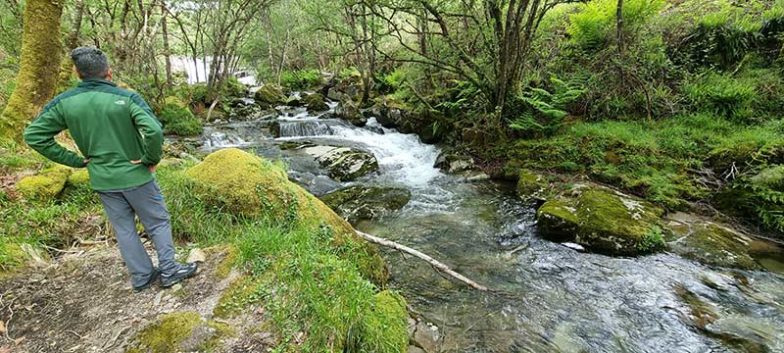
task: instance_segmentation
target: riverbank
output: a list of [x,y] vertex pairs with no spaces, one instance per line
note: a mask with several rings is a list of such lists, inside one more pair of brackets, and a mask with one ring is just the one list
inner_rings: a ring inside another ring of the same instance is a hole
[[[207,263],[199,277],[176,289],[144,293],[143,298],[162,296],[170,299],[162,306],[140,305],[146,312],[137,312],[133,303],[141,297],[133,297],[115,253],[90,244],[110,243],[110,228],[102,216],[99,202],[78,171],[59,169],[53,174],[40,159],[22,148],[3,147],[2,231],[0,254],[4,299],[2,311],[5,345],[15,351],[70,350],[83,335],[93,351],[174,352],[188,348],[224,352],[253,341],[254,347],[276,347],[286,349],[323,349],[351,351],[404,352],[408,347],[408,316],[404,298],[386,289],[387,269],[374,247],[357,238],[352,227],[307,192],[287,180],[286,172],[276,165],[236,149],[223,150],[197,163],[174,159],[164,160],[157,176],[172,215],[173,229],[182,256],[194,246],[223,250],[206,251]],[[76,309],[90,307],[88,287],[72,285],[89,278],[102,287],[95,309],[113,307],[106,312]],[[41,303],[26,305],[21,291],[41,287]],[[116,311],[134,320],[124,324],[108,313]],[[58,331],[57,336],[47,336],[49,331]],[[53,294],[62,286],[62,296]],[[71,253],[93,254],[80,257]]]

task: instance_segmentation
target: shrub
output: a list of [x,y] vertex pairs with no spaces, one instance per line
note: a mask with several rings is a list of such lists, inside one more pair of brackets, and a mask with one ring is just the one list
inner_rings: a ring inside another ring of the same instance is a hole
[[181,136],[196,136],[202,133],[203,129],[202,122],[194,115],[183,101],[176,97],[168,97],[158,116],[164,126],[164,132]]
[[530,88],[519,97],[527,106],[527,111],[510,123],[510,128],[521,133],[525,136],[531,137],[540,136],[549,136],[556,132],[561,126],[563,120],[568,114],[566,110],[567,106],[579,98],[586,91],[577,85],[567,83],[554,76],[550,77],[551,92],[541,88]]
[[315,88],[323,83],[322,76],[319,70],[315,69],[309,70],[287,71],[281,72],[280,81],[280,85],[288,90],[306,90]]
[[697,25],[697,26],[684,40],[685,46],[684,50],[691,65],[714,67],[725,70],[730,68],[740,62],[753,46],[754,33],[745,31],[744,29],[727,22],[717,22],[705,21]]
[[734,181],[730,190],[720,194],[719,199],[726,198],[720,204],[726,207],[730,207],[733,211],[747,217],[758,220],[760,224],[766,228],[784,232],[784,166],[780,165],[756,167]]
[[239,82],[237,78],[231,75],[223,84],[221,92],[223,97],[243,97],[246,95],[247,87],[243,83]]
[[753,108],[758,99],[755,88],[754,83],[744,79],[738,79],[727,74],[722,74],[711,72],[695,78],[683,87],[686,95],[696,110],[715,114],[737,122],[747,122],[753,118]]

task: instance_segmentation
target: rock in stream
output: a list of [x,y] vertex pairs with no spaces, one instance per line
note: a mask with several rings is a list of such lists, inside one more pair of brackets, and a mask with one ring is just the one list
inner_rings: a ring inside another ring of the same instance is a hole
[[375,218],[383,213],[400,209],[408,203],[411,197],[411,193],[408,189],[379,187],[351,186],[346,188],[340,189],[327,194],[321,197],[323,201],[340,215],[353,224],[361,220],[366,220]]
[[379,170],[378,160],[371,153],[354,148],[319,145],[320,146],[307,147],[302,149],[305,153],[315,157],[319,164],[327,169],[330,177],[338,181],[351,181]]

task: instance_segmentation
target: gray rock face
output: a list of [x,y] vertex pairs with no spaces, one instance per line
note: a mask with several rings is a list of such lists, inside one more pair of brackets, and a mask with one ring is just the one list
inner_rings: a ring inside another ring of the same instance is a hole
[[358,107],[354,102],[350,101],[346,101],[341,103],[335,110],[335,117],[342,119],[347,121],[353,125],[360,127],[365,126],[367,122],[367,118],[361,113]]
[[352,148],[346,147],[325,146],[322,145],[318,146],[308,147],[301,149],[306,153],[316,158],[320,165],[328,170],[330,177],[338,181],[351,181],[371,173],[378,171],[379,168],[377,159],[371,153]]
[[351,186],[327,194],[321,197],[323,201],[340,215],[353,224],[361,220],[372,219],[386,212],[397,210],[401,208],[407,204],[412,196],[409,190],[397,188],[367,187],[360,186]]

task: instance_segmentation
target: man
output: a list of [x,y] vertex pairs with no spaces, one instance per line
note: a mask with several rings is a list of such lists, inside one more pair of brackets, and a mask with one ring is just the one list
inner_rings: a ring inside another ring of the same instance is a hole
[[[166,288],[194,275],[197,269],[197,264],[180,264],[176,262],[168,211],[153,175],[161,157],[163,138],[161,126],[148,105],[138,94],[118,88],[111,80],[112,76],[107,57],[98,48],[81,46],[70,53],[77,73],[81,80],[80,84],[56,97],[46,105],[40,115],[25,130],[24,139],[34,149],[52,161],[76,168],[87,167],[92,187],[100,196],[105,212],[113,226],[121,254],[130,273],[133,287],[137,292],[148,288],[160,277],[160,285]],[[154,267],[136,231],[135,216],[138,216],[152,240],[157,252],[159,268]],[[83,157],[61,146],[53,138],[65,129],[69,130]]]

